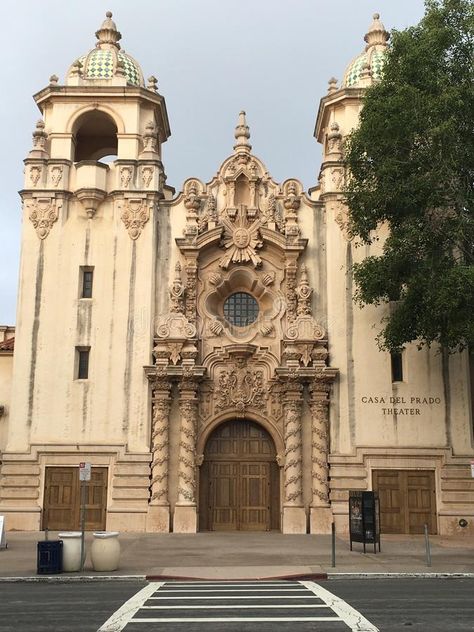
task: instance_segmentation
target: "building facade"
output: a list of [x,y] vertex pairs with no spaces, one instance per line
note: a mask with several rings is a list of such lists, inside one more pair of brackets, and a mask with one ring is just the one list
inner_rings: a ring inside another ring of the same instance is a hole
[[432,533],[474,532],[474,486],[469,465],[474,453],[469,354],[450,355],[410,344],[400,357],[380,351],[374,337],[387,306],[359,308],[353,301],[352,264],[381,248],[381,241],[357,249],[349,230],[342,192],[344,180],[343,139],[357,124],[364,90],[379,78],[389,36],[376,14],[365,38],[366,49],[350,64],[340,84],[332,79],[317,114],[315,136],[324,153],[319,182],[307,193],[295,178],[277,184],[252,149],[244,111],[238,116],[233,149],[208,184],[190,177],[177,195],[166,183],[160,147],[171,136],[166,107],[153,76],[145,82],[139,64],[120,48],[121,35],[108,13],[93,50],[73,63],[62,86],[56,76],[34,97],[42,114],[33,136],[33,147],[25,160],[22,242],[16,333],[12,368],[12,331],[6,331],[0,349],[2,413],[0,420],[0,511],[10,529],[77,528],[79,517],[79,462],[92,463],[92,479],[87,484],[87,524],[88,528],[187,533],[202,530],[280,530],[285,533],[328,533],[332,520],[341,534],[348,530],[348,490],[377,490],[381,496],[383,532],[419,533],[427,522]]

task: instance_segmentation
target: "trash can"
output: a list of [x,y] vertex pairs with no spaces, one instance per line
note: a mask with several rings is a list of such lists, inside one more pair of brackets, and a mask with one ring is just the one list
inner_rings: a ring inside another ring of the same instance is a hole
[[57,574],[62,572],[62,551],[63,543],[60,539],[56,541],[41,541],[37,543],[37,574]]
[[120,532],[102,532],[93,532],[94,539],[91,548],[91,558],[93,569],[96,571],[116,571],[119,565],[120,553],[120,544],[118,538]]
[[63,541],[62,560],[62,572],[75,572],[81,570],[81,532],[64,532],[58,534],[59,538]]

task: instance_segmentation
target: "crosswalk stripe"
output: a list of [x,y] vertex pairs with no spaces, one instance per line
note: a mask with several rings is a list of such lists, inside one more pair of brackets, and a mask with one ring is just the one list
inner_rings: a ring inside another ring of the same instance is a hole
[[135,594],[127,601],[101,626],[97,632],[121,632],[147,599],[160,588],[164,584],[155,582],[149,584]]
[[214,618],[193,618],[192,619],[188,618],[141,618],[133,619],[128,623],[181,623],[185,622],[200,623],[233,622],[305,622],[328,621],[337,622],[341,620],[339,617],[236,617]]
[[155,600],[194,600],[213,599],[211,600],[220,599],[274,599],[315,599],[315,595],[313,594],[308,595],[302,594],[300,595],[225,595],[227,596],[219,595],[210,597],[198,596],[182,597],[184,596],[159,597],[153,596],[148,598]]
[[265,588],[261,589],[256,587],[249,589],[240,589],[227,588],[223,589],[219,588],[213,589],[196,589],[196,590],[192,588],[188,589],[165,589],[160,592],[167,593],[190,593],[188,592],[196,593],[237,592],[246,592],[244,593],[253,592],[292,592],[290,593],[299,592],[306,592],[306,588],[296,587],[272,589],[270,588]]
[[309,609],[314,608],[330,608],[325,604],[321,604],[289,604],[283,605],[279,604],[253,605],[231,604],[215,605],[169,606],[142,606],[141,609],[162,610],[184,610],[188,609],[192,610],[201,609],[259,609],[284,609],[291,606],[291,609],[301,609],[305,608]]
[[310,581],[302,581],[301,583],[324,601],[338,616],[345,623],[350,627],[351,631],[358,632],[379,632],[379,629],[372,624],[359,612],[343,600],[318,584]]

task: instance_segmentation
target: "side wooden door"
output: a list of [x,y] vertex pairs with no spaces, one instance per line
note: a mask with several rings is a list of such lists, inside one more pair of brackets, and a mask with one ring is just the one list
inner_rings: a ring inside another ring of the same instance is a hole
[[45,474],[45,487],[43,521],[43,529],[58,530],[74,530],[78,528],[79,524],[79,505],[80,501],[78,493],[78,477],[77,468],[63,467],[46,467]]
[[[79,467],[46,467],[45,476],[45,486],[43,520],[43,529],[63,531],[76,530],[80,529],[80,494]],[[107,484],[107,467],[93,467],[91,473],[91,481],[86,483],[85,501],[85,530],[104,530],[106,526]]]
[[373,475],[373,489],[379,493],[381,526],[381,533],[421,534],[424,530],[424,524],[428,525],[430,534],[437,534],[436,517],[435,478],[433,470],[374,470]]

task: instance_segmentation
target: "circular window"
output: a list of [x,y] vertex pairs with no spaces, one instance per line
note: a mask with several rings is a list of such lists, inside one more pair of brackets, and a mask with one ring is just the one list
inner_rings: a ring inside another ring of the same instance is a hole
[[247,326],[256,321],[259,311],[258,303],[252,295],[242,292],[237,292],[228,297],[224,303],[224,316],[228,322],[235,326],[242,327]]

